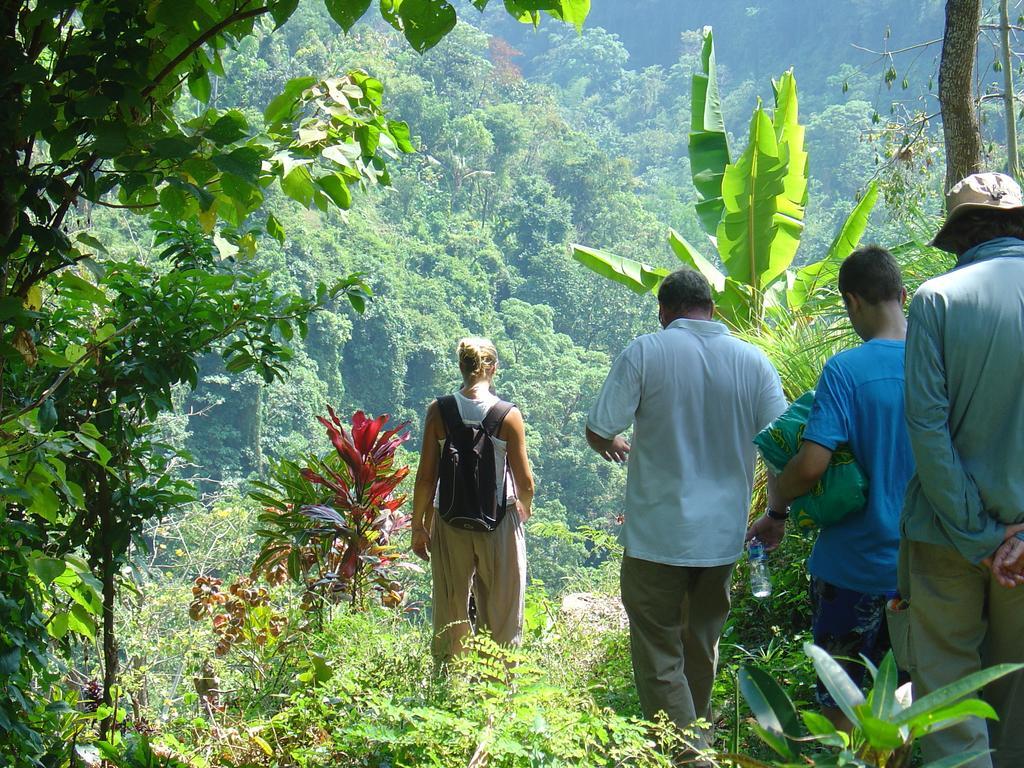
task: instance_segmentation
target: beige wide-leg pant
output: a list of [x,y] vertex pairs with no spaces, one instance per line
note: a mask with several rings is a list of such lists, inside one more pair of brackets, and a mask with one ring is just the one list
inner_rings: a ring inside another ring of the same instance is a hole
[[679,728],[685,728],[698,718],[711,719],[711,695],[718,659],[718,643],[730,606],[730,585],[734,564],[710,567],[672,566],[624,556],[620,573],[622,601],[629,619],[633,671],[642,710],[649,720],[662,710]]
[[435,515],[432,528],[431,551],[433,636],[432,649],[435,660],[444,663],[462,651],[462,642],[471,630],[468,611],[471,590],[476,597],[478,627],[489,631],[494,640],[501,644],[516,645],[520,644],[524,610],[526,575],[526,557],[524,529],[515,508],[510,505],[510,509],[494,532],[476,532],[453,528]]
[[[972,564],[951,548],[919,542],[903,540],[901,554],[904,581],[909,577],[909,585],[900,584],[905,597],[909,591],[910,613],[910,670],[915,700],[970,673],[995,664],[1024,662],[1024,587],[1001,587],[986,567]],[[999,722],[974,718],[924,738],[921,749],[927,762],[992,746],[994,754],[972,761],[968,768],[1021,768],[1024,764],[1024,672],[1019,672],[986,686],[981,696],[997,711]]]

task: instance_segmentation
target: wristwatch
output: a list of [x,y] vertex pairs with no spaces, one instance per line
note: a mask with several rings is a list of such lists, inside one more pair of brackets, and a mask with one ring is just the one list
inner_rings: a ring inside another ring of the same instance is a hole
[[766,508],[766,515],[771,519],[777,521],[785,521],[791,516],[788,510],[780,512],[771,508]]
[[1022,541],[1024,541],[1024,531],[1021,531],[1015,534],[1016,538]]

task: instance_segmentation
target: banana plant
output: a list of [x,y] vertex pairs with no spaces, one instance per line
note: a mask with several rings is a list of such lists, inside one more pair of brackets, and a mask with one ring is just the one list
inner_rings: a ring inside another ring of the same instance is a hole
[[[770,768],[795,764],[832,767],[844,765],[872,768],[905,768],[910,765],[915,741],[925,735],[941,730],[971,717],[995,718],[996,714],[988,703],[968,696],[993,681],[1024,668],[1023,664],[1001,664],[976,672],[913,701],[905,687],[898,687],[898,670],[891,650],[877,668],[867,663],[874,685],[866,696],[836,660],[820,647],[807,642],[804,647],[823,683],[853,727],[850,733],[839,730],[823,715],[812,711],[798,711],[782,687],[765,671],[755,667],[743,667],[739,674],[740,688],[757,721],[755,732],[782,760],[768,763],[741,755],[728,754],[719,756],[743,768]],[[988,750],[978,750],[933,762],[923,768],[959,768],[987,754]],[[807,744],[832,748],[829,753],[801,754]]]
[[[718,255],[721,269],[674,230],[669,231],[669,245],[680,261],[702,272],[713,286],[718,314],[736,328],[748,329],[765,323],[766,309],[778,307],[798,308],[834,275],[840,261],[859,243],[878,194],[873,185],[851,214],[822,260],[798,270],[791,269],[803,231],[808,192],[808,161],[804,147],[805,129],[799,122],[797,83],[791,69],[773,84],[774,108],[770,113],[759,101],[751,117],[747,149],[733,162],[721,109],[711,28],[705,26],[700,70],[693,75],[689,150],[692,178],[697,194],[696,213]],[[604,251],[576,244],[572,245],[574,258],[588,268],[637,292],[655,292],[669,270],[651,266]]]
[[688,139],[688,152],[691,163],[691,175],[698,198],[696,210],[702,226],[710,237],[715,237],[723,209],[722,192],[722,181],[725,168],[730,164],[730,152],[722,112],[717,80],[712,28],[706,25],[702,31],[703,39],[701,58],[702,70],[694,73],[692,80],[691,130]]

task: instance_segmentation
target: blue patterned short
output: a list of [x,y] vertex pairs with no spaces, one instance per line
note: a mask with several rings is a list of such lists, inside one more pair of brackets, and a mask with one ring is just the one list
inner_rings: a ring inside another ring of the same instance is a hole
[[[812,576],[811,581],[812,620],[814,642],[836,658],[855,682],[861,686],[866,670],[861,654],[877,666],[891,646],[885,619],[885,606],[890,596],[864,593],[839,587]],[[819,679],[817,683],[817,699],[821,707],[838,708],[836,703]]]

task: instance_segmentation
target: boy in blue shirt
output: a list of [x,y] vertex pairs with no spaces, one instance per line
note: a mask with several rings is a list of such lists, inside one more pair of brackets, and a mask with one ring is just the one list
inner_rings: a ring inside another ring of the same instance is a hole
[[[820,531],[809,560],[814,642],[835,656],[858,660],[862,654],[877,664],[890,646],[884,612],[887,600],[896,594],[900,518],[905,488],[915,468],[905,421],[904,398],[904,351],[907,325],[903,311],[906,295],[897,263],[886,250],[873,244],[855,250],[841,265],[837,282],[852,326],[865,343],[831,357],[822,372],[800,450],[776,480],[778,497],[787,503],[811,490],[826,471],[835,448],[847,443],[868,479],[868,499],[865,508]],[[787,511],[770,510],[750,527],[747,538],[758,537],[770,550],[781,542]],[[818,700],[824,714],[839,728],[850,729],[850,724],[819,681]],[[858,684],[866,672],[862,662],[839,660]]]

